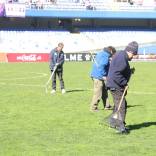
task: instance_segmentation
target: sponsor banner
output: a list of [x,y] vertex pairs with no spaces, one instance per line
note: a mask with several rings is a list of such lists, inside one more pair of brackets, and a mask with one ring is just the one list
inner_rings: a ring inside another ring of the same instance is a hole
[[134,56],[134,59],[138,59],[139,60],[148,59],[146,60],[151,59],[156,60],[156,55],[138,55]]
[[49,60],[49,54],[31,53],[26,54],[24,53],[9,53],[7,54],[8,62],[48,62]]
[[[43,53],[8,53],[7,55],[7,59],[4,59],[9,61],[7,62],[49,62],[49,54]],[[93,56],[94,58],[96,54],[92,54],[92,55],[89,53],[66,53],[64,54],[65,56],[65,61],[91,61]],[[147,61],[150,60],[156,60],[156,55],[138,55],[134,57],[134,60],[142,60],[146,59]]]
[[7,62],[7,54],[5,53],[0,53],[0,62]]
[[4,4],[0,3],[0,16],[4,16],[5,8]]
[[[49,60],[49,54],[41,53],[8,53],[7,56],[8,62],[48,62]],[[64,54],[65,56],[65,61],[90,61],[91,59],[91,54],[89,53],[66,53]],[[95,55],[94,53],[93,57]]]
[[25,15],[26,9],[24,4],[11,4],[7,3],[9,4],[5,4],[5,12],[6,16],[11,17],[25,17]]
[[138,55],[138,59],[156,59],[156,55]]
[[90,61],[92,58],[93,56],[94,58],[95,54],[92,55],[92,57],[90,53],[65,53],[65,61]]
[[[68,61],[90,61],[94,59],[92,58],[94,58],[96,54],[94,53],[95,54],[87,53],[66,53],[65,56],[65,60]],[[135,58],[133,59],[140,60],[145,60],[143,59],[150,60],[156,60],[156,55],[138,55],[133,57]]]

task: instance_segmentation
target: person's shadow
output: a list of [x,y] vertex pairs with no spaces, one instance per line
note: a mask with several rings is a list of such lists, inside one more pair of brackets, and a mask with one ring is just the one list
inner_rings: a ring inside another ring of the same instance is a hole
[[139,107],[143,105],[128,105],[127,108]]
[[70,90],[66,90],[67,93],[74,92],[80,92],[87,91],[89,90],[79,89],[74,89]]
[[143,128],[149,127],[153,125],[155,125],[156,127],[156,122],[143,122],[143,123],[132,125],[128,125],[129,129],[131,130],[135,130]]

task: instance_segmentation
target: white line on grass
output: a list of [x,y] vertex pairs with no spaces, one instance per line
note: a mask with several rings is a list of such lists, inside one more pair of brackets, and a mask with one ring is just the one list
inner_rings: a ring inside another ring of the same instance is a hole
[[[0,80],[16,80],[29,79],[39,78],[47,76],[49,74],[43,73],[33,72],[29,72],[26,74],[30,75],[28,74],[36,74],[36,76],[24,77],[16,77],[14,78],[10,76],[10,78],[0,78]],[[20,72],[23,73],[27,73],[25,72]],[[37,76],[37,74],[38,74],[38,75]]]
[[128,91],[128,93],[132,94],[145,95],[155,95],[156,93],[156,92],[146,92],[134,91]]
[[[47,76],[49,74],[44,73],[34,72],[28,72],[27,75],[28,73],[32,74],[36,74],[36,76],[24,77],[17,77],[13,78],[13,77],[2,79],[4,78],[0,78],[0,81],[3,80],[13,80],[28,79],[39,78]],[[32,84],[16,83],[11,83],[11,84],[4,82],[0,82],[0,86],[1,85],[16,86],[32,87],[36,87],[45,88],[45,85],[36,84]],[[133,91],[129,91],[127,92],[131,94],[142,95],[155,95],[156,93],[156,92],[147,92]],[[91,91],[94,89],[84,88],[69,88],[67,91],[71,92],[77,90],[87,91]],[[24,73],[26,72],[22,72],[20,73]]]
[[[45,88],[45,85],[34,84],[30,84],[18,83],[9,84],[9,83],[0,82],[0,85],[17,86],[30,87],[34,87]],[[156,92],[148,92],[150,91],[146,92],[134,91],[128,91],[129,94],[144,95],[156,95]],[[80,91],[93,91],[93,89],[85,88],[69,88],[68,87],[67,92],[77,91],[75,90]]]
[[44,85],[33,84],[29,84],[17,83],[11,83],[13,84],[5,83],[1,83],[0,81],[0,85],[4,85],[13,86],[18,86],[31,87],[40,87],[41,88],[46,86]]
[[6,83],[2,82],[0,82],[0,85],[6,85]]

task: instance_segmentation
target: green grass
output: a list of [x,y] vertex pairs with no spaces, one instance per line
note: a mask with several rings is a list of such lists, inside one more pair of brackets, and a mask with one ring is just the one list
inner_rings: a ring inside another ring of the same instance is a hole
[[135,66],[136,71],[129,84],[130,88],[127,97],[128,104],[129,106],[126,121],[131,129],[131,133],[128,135],[117,135],[114,129],[109,128],[104,125],[98,124],[102,119],[112,112],[102,110],[102,103],[99,104],[101,110],[97,113],[93,113],[89,112],[89,107],[92,96],[92,82],[89,76],[91,68],[91,63],[87,62],[66,62],[64,68],[64,75],[65,85],[68,92],[63,95],[60,93],[58,80],[57,83],[57,91],[56,95],[46,94],[44,86],[49,77],[48,63],[24,63],[0,64],[0,146],[0,156],[102,156],[106,155],[111,156],[156,156],[156,120],[155,116],[156,110],[155,101],[156,89],[156,83],[155,79],[156,75],[156,63],[132,63],[132,66]]

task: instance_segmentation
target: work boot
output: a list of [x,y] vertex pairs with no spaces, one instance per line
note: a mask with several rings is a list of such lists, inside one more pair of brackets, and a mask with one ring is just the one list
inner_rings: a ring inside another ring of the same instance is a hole
[[97,108],[91,108],[90,111],[93,112],[99,112],[99,109]]
[[112,110],[112,106],[110,105],[106,105],[104,109],[107,110]]
[[117,134],[129,134],[130,132],[127,128],[123,127],[125,128],[117,128],[117,132],[116,130]]

